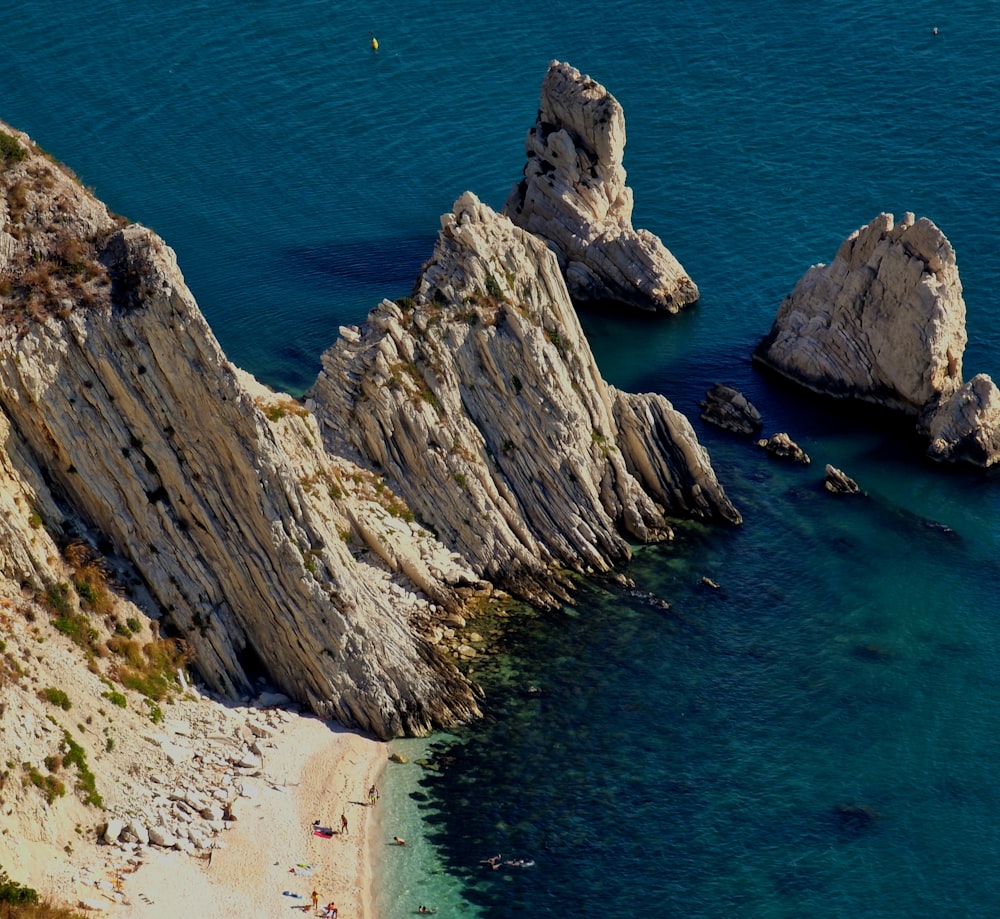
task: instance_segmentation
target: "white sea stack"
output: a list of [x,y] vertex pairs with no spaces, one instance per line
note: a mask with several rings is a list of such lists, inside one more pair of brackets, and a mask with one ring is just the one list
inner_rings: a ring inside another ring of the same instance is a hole
[[602,86],[567,63],[552,61],[543,82],[537,120],[527,136],[524,177],[511,191],[503,211],[517,225],[545,239],[557,255],[570,294],[576,301],[611,300],[642,309],[674,313],[699,298],[698,289],[674,256],[652,232],[632,227],[633,199],[624,168],[625,120],[621,104]]

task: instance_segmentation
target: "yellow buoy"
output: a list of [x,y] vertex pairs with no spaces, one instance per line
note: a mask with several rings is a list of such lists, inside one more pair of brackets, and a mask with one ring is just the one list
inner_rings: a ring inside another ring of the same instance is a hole
[[379,44],[377,38],[372,35],[371,40],[371,46],[373,50],[378,50]]

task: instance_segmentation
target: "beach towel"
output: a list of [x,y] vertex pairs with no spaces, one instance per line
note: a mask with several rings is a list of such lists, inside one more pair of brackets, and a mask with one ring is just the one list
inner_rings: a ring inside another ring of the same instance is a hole
[[332,828],[327,827],[313,826],[313,835],[326,838],[332,838],[334,832]]
[[286,896],[297,899],[303,899],[303,895],[294,892],[288,891],[283,891],[283,895]]
[[297,876],[306,877],[312,877],[314,874],[314,869],[310,867],[301,867],[297,866],[289,869],[289,872]]

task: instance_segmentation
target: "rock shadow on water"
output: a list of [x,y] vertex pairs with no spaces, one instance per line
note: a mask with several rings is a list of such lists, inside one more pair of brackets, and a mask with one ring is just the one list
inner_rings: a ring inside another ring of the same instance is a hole
[[324,287],[332,284],[347,289],[383,288],[385,297],[407,295],[411,292],[422,266],[432,256],[436,239],[432,236],[414,236],[325,243],[314,246],[286,247],[282,254],[301,275]]
[[832,807],[822,818],[822,823],[839,842],[852,842],[876,830],[882,820],[882,815],[870,804],[858,802],[840,802]]

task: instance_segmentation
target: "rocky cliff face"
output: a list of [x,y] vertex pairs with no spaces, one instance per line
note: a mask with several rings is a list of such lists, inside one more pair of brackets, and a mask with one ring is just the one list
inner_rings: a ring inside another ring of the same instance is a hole
[[320,421],[328,451],[375,465],[421,518],[483,576],[541,604],[565,595],[555,568],[602,572],[629,556],[629,540],[652,541],[670,538],[669,514],[738,521],[740,516],[725,495],[689,423],[661,396],[619,393],[601,378],[572,306],[556,259],[542,240],[521,230],[467,192],[443,218],[438,242],[409,299],[381,303],[363,329],[344,329],[340,339],[323,357],[323,371],[306,400]]
[[670,514],[739,521],[688,424],[662,397],[620,394],[601,379],[572,309],[557,261],[545,244],[466,196],[443,222],[441,238],[411,300],[377,308],[364,331],[345,329],[311,395],[317,418],[290,397],[271,392],[227,361],[185,284],[172,252],[152,231],[115,217],[22,135],[0,124],[0,306],[0,464],[4,574],[39,594],[57,582],[68,537],[121,560],[118,582],[187,644],[208,687],[226,696],[248,696],[259,673],[316,713],[386,737],[454,724],[477,715],[478,688],[459,672],[446,648],[454,624],[493,590],[483,575],[545,604],[566,595],[557,567],[603,571],[629,555],[629,540],[668,539]]
[[31,540],[38,539],[30,515],[55,523],[55,504],[49,488],[132,563],[174,632],[188,640],[207,683],[226,695],[243,695],[258,670],[318,713],[389,736],[462,720],[477,714],[476,691],[430,640],[438,615],[458,609],[478,584],[468,567],[407,519],[404,505],[379,498],[377,476],[325,455],[314,420],[292,400],[271,394],[229,364],[186,287],[171,250],[153,233],[136,225],[119,230],[108,212],[20,136],[16,138],[26,156],[7,165],[4,323],[0,331],[0,406],[8,433],[2,465],[16,485],[10,495],[22,514],[4,549],[5,568],[22,580],[48,580]]
[[674,313],[698,299],[698,289],[675,258],[652,232],[631,227],[633,200],[622,163],[625,140],[625,122],[621,105],[605,88],[568,64],[553,60],[544,79],[537,119],[526,140],[527,160],[523,179],[512,191],[503,211],[515,224],[545,239],[557,254],[571,296],[577,300],[613,300],[643,309]]
[[963,352],[966,344],[965,307],[954,251],[940,230],[926,218],[915,221],[911,213],[897,224],[891,215],[883,214],[845,240],[832,263],[811,267],[780,307],[771,331],[754,354],[755,359],[808,387],[830,395],[856,398],[918,416],[929,406],[950,395],[961,385]]

